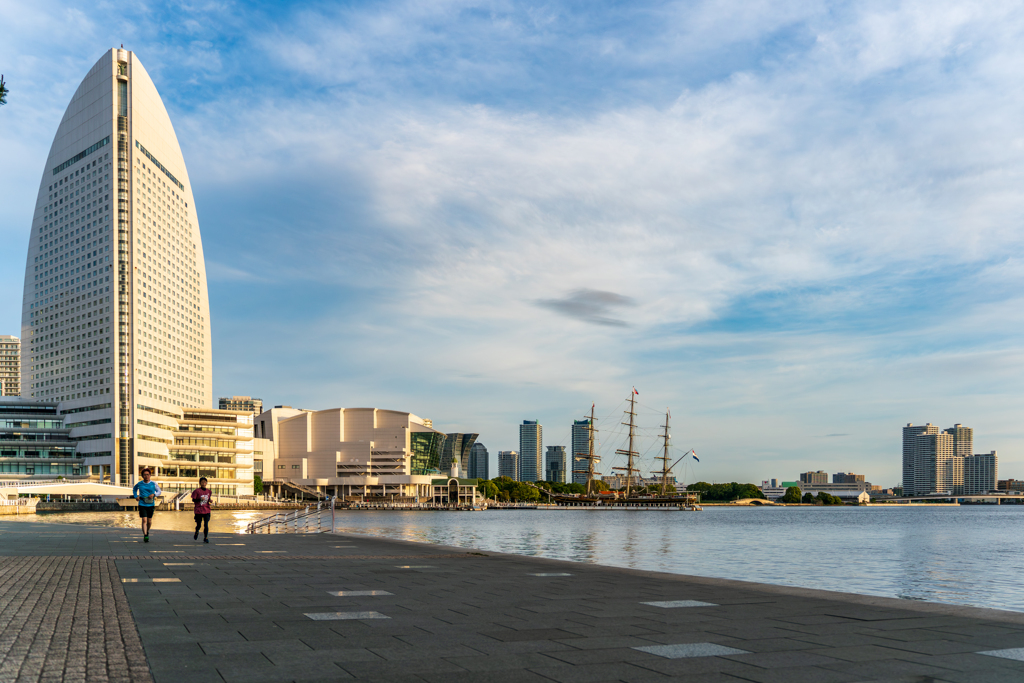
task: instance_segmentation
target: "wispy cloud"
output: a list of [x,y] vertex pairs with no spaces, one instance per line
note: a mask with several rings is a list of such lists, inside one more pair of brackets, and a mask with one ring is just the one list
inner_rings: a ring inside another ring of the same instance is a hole
[[[290,353],[218,360],[215,392],[260,394],[299,405],[386,404],[480,433],[492,450],[515,446],[515,422],[525,414],[546,420],[551,438],[593,400],[611,407],[634,382],[655,405],[669,405],[716,476],[753,479],[864,462],[876,484],[898,482],[897,427],[908,421],[973,422],[982,448],[997,448],[1010,468],[1024,434],[1004,427],[1022,406],[1013,388],[1024,377],[1019,296],[1024,260],[1024,146],[1018,144],[1024,97],[1017,83],[1024,60],[1024,11],[1015,3],[912,2],[828,4],[814,1],[519,5],[439,0],[368,5],[196,3],[83,8],[59,2],[12,6],[5,12],[10,38],[0,48],[13,97],[0,112],[5,156],[0,182],[15,197],[34,197],[40,164],[70,93],[102,49],[122,42],[139,53],[168,103],[193,180],[214,299],[216,347],[239,348],[241,340],[271,328]],[[0,225],[5,244],[24,244],[32,204],[14,200]],[[24,250],[0,252],[0,287],[20,288]],[[16,328],[19,302],[0,300],[0,317]],[[262,300],[259,317],[236,301]],[[251,367],[275,368],[254,378]]]

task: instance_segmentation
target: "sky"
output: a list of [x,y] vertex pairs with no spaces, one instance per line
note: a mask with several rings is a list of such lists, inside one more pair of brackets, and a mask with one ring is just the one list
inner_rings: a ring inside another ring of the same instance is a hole
[[21,297],[32,208],[49,145],[71,96],[92,64],[110,47],[133,49],[153,78],[175,126],[191,179],[207,262],[214,358],[214,396],[254,395],[271,404],[308,408],[375,407],[414,412],[444,431],[478,432],[491,453],[517,448],[521,420],[541,420],[545,445],[569,445],[570,424],[596,405],[603,472],[610,473],[624,438],[621,410],[635,385],[644,469],[650,468],[665,410],[670,409],[674,453],[698,452],[677,474],[691,481],[791,480],[806,470],[854,471],[885,487],[900,484],[901,428],[905,423],[972,426],[976,452],[999,451],[1001,477],[1024,478],[1024,230],[1024,87],[1024,5],[1006,2],[757,2],[314,2],[1,2],[0,68],[11,91],[0,118],[0,333],[19,334]]

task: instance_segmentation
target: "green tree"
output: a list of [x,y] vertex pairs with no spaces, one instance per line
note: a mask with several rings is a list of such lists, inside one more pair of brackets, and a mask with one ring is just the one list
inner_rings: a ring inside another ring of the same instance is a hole
[[9,91],[3,79],[3,75],[0,73],[0,105],[6,104],[7,95]]
[[780,500],[783,503],[790,504],[801,503],[801,491],[799,487],[788,487],[784,495]]
[[803,495],[802,502],[806,504],[812,504],[816,501],[814,495],[808,492]]
[[479,492],[487,499],[496,499],[499,492],[497,485],[492,480],[483,480],[478,485]]
[[254,477],[253,484],[254,494],[259,494],[263,493],[263,483],[261,475],[257,474]]
[[610,490],[608,484],[602,480],[595,479],[592,483],[592,490],[595,492],[606,492]]
[[765,499],[764,495],[759,488],[752,484],[741,484],[736,482],[716,484],[712,484],[705,482],[697,482],[686,487],[688,491],[699,491],[702,495],[702,500],[710,502],[720,501],[724,502],[747,498],[754,498]]
[[824,492],[819,492],[817,499],[822,505],[844,505],[844,501],[840,498],[829,494]]

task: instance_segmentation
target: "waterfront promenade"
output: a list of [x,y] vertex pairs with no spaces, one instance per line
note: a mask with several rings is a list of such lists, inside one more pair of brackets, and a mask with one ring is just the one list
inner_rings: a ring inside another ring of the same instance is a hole
[[[263,681],[532,682],[775,681],[790,683],[881,681],[1024,681],[1024,649],[1024,614],[630,570],[358,536],[329,535],[213,536],[208,546],[181,532],[157,531],[146,545],[133,530],[0,520],[0,681],[219,681],[255,683]],[[748,552],[737,549],[737,561],[756,561]]]

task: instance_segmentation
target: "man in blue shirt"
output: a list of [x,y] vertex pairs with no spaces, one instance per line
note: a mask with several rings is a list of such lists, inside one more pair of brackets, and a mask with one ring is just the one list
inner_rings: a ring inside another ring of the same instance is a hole
[[138,510],[145,542],[149,543],[149,534],[156,503],[156,496],[160,495],[162,491],[157,483],[151,481],[151,469],[145,468],[141,473],[143,480],[136,483],[133,489],[133,496],[138,502]]

